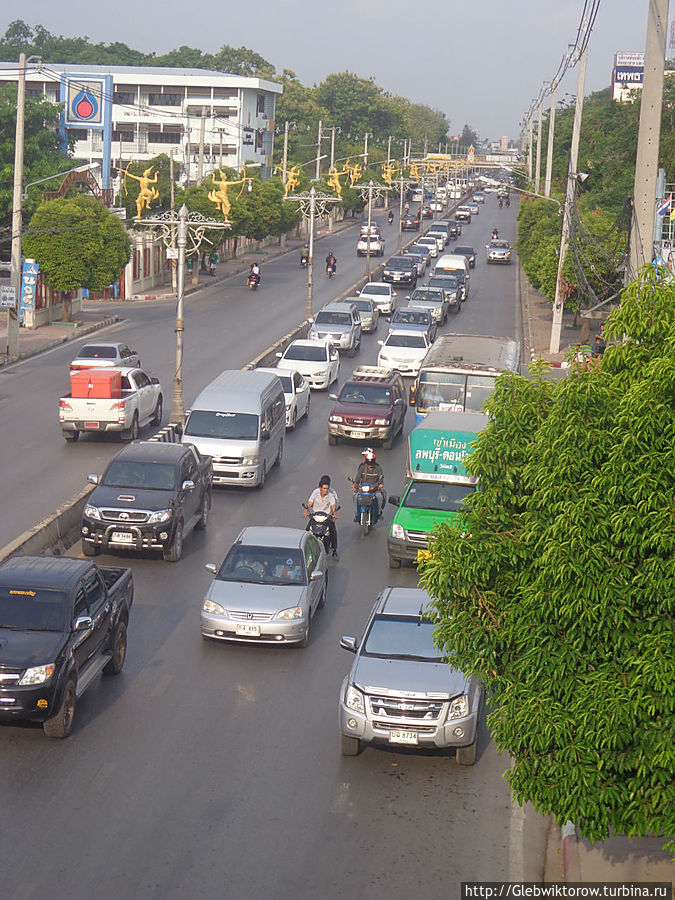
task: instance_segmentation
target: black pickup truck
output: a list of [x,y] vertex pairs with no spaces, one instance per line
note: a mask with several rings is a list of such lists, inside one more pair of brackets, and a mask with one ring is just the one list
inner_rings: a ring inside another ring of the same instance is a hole
[[88,480],[97,485],[84,508],[81,532],[82,551],[87,556],[94,556],[102,550],[161,550],[165,560],[175,562],[182,556],[184,536],[194,529],[206,529],[211,503],[212,481],[212,457],[203,457],[193,445],[144,441],[136,441],[116,455],[108,465],[102,476],[89,475]]
[[127,568],[99,567],[87,560],[64,557],[12,557],[0,566],[0,722],[9,722],[21,719],[42,722],[46,736],[65,739],[70,733],[74,722],[76,702],[99,674],[119,674],[124,666],[127,644],[127,628],[134,590],[132,571]]

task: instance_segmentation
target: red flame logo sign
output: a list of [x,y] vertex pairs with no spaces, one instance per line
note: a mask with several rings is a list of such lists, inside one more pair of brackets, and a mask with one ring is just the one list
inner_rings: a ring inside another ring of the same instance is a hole
[[99,104],[95,96],[88,86],[83,86],[73,99],[71,106],[74,116],[85,121],[97,118],[99,109]]

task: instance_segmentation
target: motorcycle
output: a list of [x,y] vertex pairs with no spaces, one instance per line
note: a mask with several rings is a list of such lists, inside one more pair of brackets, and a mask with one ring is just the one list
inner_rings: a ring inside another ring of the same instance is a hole
[[306,253],[302,253],[300,257],[300,265],[303,269],[308,267],[309,259],[308,255]]
[[249,274],[246,284],[249,289],[253,290],[257,290],[260,283],[260,275]]
[[390,211],[388,215],[388,221],[390,225],[392,224],[394,219],[394,215],[392,211]]
[[495,241],[499,239],[499,233],[497,229],[493,229],[492,235],[491,238],[492,241]]
[[500,209],[503,207],[503,199],[501,196],[498,201],[498,205]]
[[[356,516],[360,524],[362,536],[366,536],[375,524],[374,509],[377,488],[373,485],[365,482],[356,485]],[[353,484],[356,484],[350,477],[349,481]],[[383,495],[383,506],[385,499]],[[379,515],[383,511],[379,510]]]
[[[322,542],[327,554],[331,554],[331,547],[329,522],[332,518],[331,513],[316,511],[312,508],[308,508],[306,503],[302,503],[302,507],[308,511],[309,527],[309,531],[318,540]],[[340,506],[336,506],[336,511],[340,509]]]
[[326,269],[326,274],[330,279],[336,272],[336,265],[337,264],[333,263],[331,264],[327,264]]

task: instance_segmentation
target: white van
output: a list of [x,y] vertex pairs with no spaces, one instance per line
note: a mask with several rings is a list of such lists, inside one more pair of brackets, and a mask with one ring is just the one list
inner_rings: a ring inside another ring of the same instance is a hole
[[464,272],[465,290],[465,299],[468,297],[470,276],[469,272],[470,268],[469,262],[466,256],[459,254],[445,254],[437,260],[434,272],[434,276],[440,276],[444,273],[453,274],[457,272]]
[[202,455],[211,456],[213,461],[213,485],[252,487],[263,485],[270,469],[282,461],[285,427],[285,400],[282,383],[276,374],[254,370],[226,370],[210,383],[196,398],[189,412],[181,441],[194,444]]

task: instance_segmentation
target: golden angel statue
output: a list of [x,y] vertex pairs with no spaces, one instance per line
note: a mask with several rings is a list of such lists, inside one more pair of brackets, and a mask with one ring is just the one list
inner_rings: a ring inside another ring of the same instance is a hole
[[160,197],[157,189],[150,186],[157,183],[159,173],[155,172],[154,177],[150,177],[153,171],[153,166],[145,169],[141,177],[129,172],[129,167],[132,163],[131,159],[125,170],[117,169],[124,173],[124,190],[127,195],[126,181],[129,177],[139,182],[139,191],[136,201],[137,214],[136,218],[140,219],[144,208],[149,208],[152,202]]
[[[219,169],[211,173],[214,189],[208,193],[208,199],[216,205],[220,209],[224,219],[229,222],[229,213],[231,208],[231,204],[228,194],[230,187],[243,183],[249,179],[244,178],[234,181],[229,181],[224,173]],[[220,175],[220,179],[216,178],[216,174]]]
[[286,182],[284,186],[284,197],[285,197],[296,188],[300,180],[300,165],[294,165],[289,169],[285,169],[281,166],[276,166],[275,173],[278,172],[286,176]]

